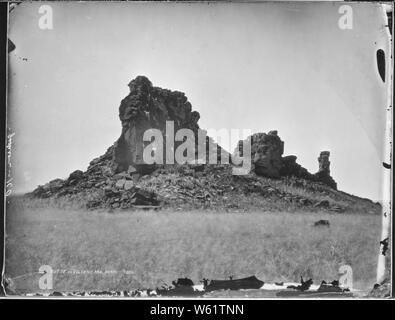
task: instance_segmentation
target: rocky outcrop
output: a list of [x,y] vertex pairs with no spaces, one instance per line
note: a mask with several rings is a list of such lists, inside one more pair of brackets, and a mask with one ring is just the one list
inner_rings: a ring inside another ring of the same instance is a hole
[[[251,171],[253,171],[257,174],[263,176],[275,178],[280,177],[280,173],[282,166],[282,155],[284,151],[284,143],[277,134],[277,131],[271,131],[268,133],[256,133],[246,139],[251,145]],[[241,156],[245,156],[243,153],[243,145],[244,141],[240,140],[235,151]]]
[[286,156],[282,158],[282,166],[280,171],[280,175],[283,176],[293,176],[305,179],[313,179],[313,178],[312,174],[308,172],[308,170],[300,165],[296,162],[297,157],[293,155],[289,155],[291,156]]
[[[300,165],[296,162],[297,157],[293,155],[285,156],[283,158],[284,147],[284,143],[280,138],[277,131],[274,130],[267,133],[257,133],[247,138],[247,141],[251,143],[251,160],[252,162],[251,171],[258,175],[273,178],[277,178],[290,176],[323,183],[334,189],[337,189],[337,184],[330,175],[330,170],[329,151],[322,151],[318,159],[319,163],[319,170],[316,174],[312,174],[305,168]],[[235,151],[242,155],[243,140],[239,141],[238,146]]]
[[[166,121],[173,121],[174,125],[174,132],[181,128],[186,129],[191,129],[197,137],[198,123],[200,116],[198,112],[192,111],[192,107],[184,93],[160,88],[153,86],[149,79],[143,76],[138,76],[129,83],[130,93],[121,102],[119,109],[119,117],[121,121],[122,129],[121,135],[114,145],[114,169],[115,173],[126,171],[131,165],[139,172],[146,173],[152,171],[155,167],[144,162],[143,155],[144,147],[150,142],[144,142],[143,139],[144,132],[149,129],[158,129],[162,132],[165,145],[166,141]],[[163,145],[163,148],[164,160],[166,156],[166,149]],[[174,145],[174,151],[177,147],[176,141]]]
[[267,134],[263,133],[254,134],[251,138],[251,157],[253,166],[256,174],[264,176],[276,178],[280,176],[280,172],[282,165],[282,155],[284,151],[284,143],[277,134],[277,131],[271,131]]
[[322,151],[320,154],[319,158],[318,156],[319,167],[319,171],[328,175],[330,174],[330,163],[329,159],[330,153],[329,151]]
[[333,189],[337,189],[337,184],[331,176],[330,173],[330,163],[329,159],[330,153],[329,151],[322,151],[319,156],[318,159],[319,166],[319,170],[314,176],[316,180],[321,182],[333,188]]
[[[63,196],[70,197],[81,194],[87,197],[87,207],[92,208],[98,207],[125,208],[133,206],[156,206],[159,202],[155,193],[145,186],[141,187],[140,179],[145,175],[152,174],[155,170],[167,167],[166,165],[145,163],[143,157],[143,150],[149,142],[144,142],[143,136],[147,129],[157,129],[162,133],[163,141],[163,163],[166,158],[166,139],[173,139],[173,153],[183,141],[174,141],[174,134],[180,129],[191,129],[196,138],[194,142],[198,143],[198,121],[200,117],[198,112],[192,110],[192,106],[183,92],[173,91],[153,86],[149,79],[143,76],[138,76],[129,83],[130,92],[121,102],[119,109],[119,116],[122,128],[121,136],[103,155],[91,161],[86,172],[79,170],[74,171],[67,179],[55,179],[42,186],[38,186],[30,195],[37,198],[46,198]],[[210,151],[217,154],[219,160],[222,152],[228,157],[230,156],[208,136],[206,136],[206,158],[207,164]],[[166,121],[171,121],[173,125],[173,135],[167,135]],[[203,170],[200,164],[189,166],[190,170],[198,172]],[[196,154],[198,149],[195,145],[195,153],[191,160],[197,160]]]
[[[251,161],[251,172],[237,176],[233,172],[234,165],[227,163],[223,164],[219,163],[222,153],[229,158],[229,154],[214,142],[212,138],[206,136],[206,163],[162,164],[148,164],[144,162],[143,153],[145,147],[150,141],[145,142],[143,136],[147,129],[158,129],[163,139],[163,163],[167,157],[166,152],[174,152],[183,141],[174,141],[174,135],[179,129],[190,129],[195,136],[194,144],[198,143],[199,113],[193,110],[184,93],[154,87],[146,77],[139,76],[129,83],[130,93],[120,102],[119,113],[122,129],[119,139],[101,156],[92,160],[86,171],[76,170],[65,179],[56,179],[36,188],[30,195],[36,198],[53,198],[56,202],[59,197],[65,198],[67,202],[83,202],[87,208],[118,208],[123,209],[142,206],[152,208],[163,206],[174,208],[217,208],[228,209],[258,207],[273,205],[273,209],[285,207],[280,203],[285,202],[287,207],[299,206],[331,210],[344,210],[332,204],[323,203],[273,187],[266,178],[281,178],[293,188],[309,189],[327,193],[329,188],[336,189],[336,184],[330,175],[329,152],[322,152],[319,158],[319,171],[313,175],[296,162],[296,156],[292,155],[284,156],[284,143],[275,131],[254,134],[246,139],[251,143],[251,156],[243,153],[244,141],[239,141],[236,151],[247,161]],[[217,163],[208,165],[209,156],[216,151]],[[168,120],[174,125],[174,133],[168,135]],[[167,139],[172,139],[173,148],[166,150]],[[198,160],[197,153],[200,148],[196,148],[191,160]],[[277,199],[271,203],[268,199]],[[250,197],[247,202],[244,197]]]

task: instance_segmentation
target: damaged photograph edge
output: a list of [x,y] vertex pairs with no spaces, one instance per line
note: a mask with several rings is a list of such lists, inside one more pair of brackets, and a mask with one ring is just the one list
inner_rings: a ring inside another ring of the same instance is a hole
[[[4,166],[4,170],[2,178],[2,183],[4,183],[4,198],[2,226],[2,237],[3,253],[1,263],[2,261],[2,277],[1,285],[3,294],[0,299],[61,299],[65,300],[70,299],[91,299],[95,300],[110,299],[126,300],[142,298],[153,302],[159,302],[163,299],[168,301],[175,300],[191,300],[202,301],[202,303],[207,300],[235,300],[240,299],[244,301],[253,300],[260,300],[264,299],[275,300],[285,299],[302,300],[308,300],[323,299],[334,300],[343,299],[346,297],[336,296],[326,296],[308,297],[308,294],[298,296],[293,294],[281,296],[281,294],[274,297],[257,297],[253,296],[246,299],[242,295],[234,296],[235,297],[222,295],[204,297],[206,296],[201,296],[193,297],[188,294],[190,287],[194,288],[199,286],[194,285],[188,278],[178,278],[177,282],[173,281],[174,288],[179,288],[181,291],[186,289],[186,293],[185,297],[181,292],[174,296],[169,294],[170,297],[166,297],[166,291],[169,291],[169,288],[163,289],[164,295],[152,296],[150,294],[150,289],[140,292],[133,296],[126,296],[117,292],[110,292],[102,291],[94,293],[85,296],[81,295],[69,296],[61,292],[41,295],[27,296],[17,296],[6,294],[5,282],[5,267],[6,263],[5,258],[5,252],[6,222],[7,218],[6,213],[6,208],[7,194],[8,190],[7,185],[11,176],[8,173],[9,165],[8,167],[7,158],[9,154],[10,133],[7,128],[7,119],[4,119],[3,124],[5,125],[4,136],[2,139],[2,143],[4,143],[5,156],[3,160],[5,161]],[[373,289],[379,289],[380,285],[386,280],[388,280],[388,274],[391,274],[390,285],[390,295],[384,298],[388,298],[393,297],[392,283],[393,279],[393,266],[392,261],[389,265],[385,254],[389,251],[391,254],[391,259],[393,258],[392,249],[392,239],[393,221],[391,221],[392,213],[392,209],[391,205],[393,200],[392,195],[393,186],[392,169],[392,141],[393,119],[393,111],[392,107],[393,103],[393,57],[393,42],[391,36],[389,51],[386,56],[386,60],[381,60],[385,65],[384,69],[391,84],[387,86],[387,99],[389,108],[387,109],[386,116],[386,128],[385,135],[386,139],[385,144],[385,154],[383,164],[383,179],[384,183],[382,203],[382,213],[380,245],[377,249],[377,269],[376,284]],[[234,280],[232,276],[227,280],[212,280],[211,283],[203,283],[204,292],[211,286],[216,290],[234,289],[234,287],[241,288],[246,285],[248,288],[256,286],[257,289],[261,288],[264,282],[260,281],[254,276]],[[296,284],[292,284],[287,286],[287,282],[276,284],[279,287],[283,287],[287,289],[298,290],[304,292],[300,287],[309,286],[311,285],[301,277],[301,281],[300,285]],[[148,79],[139,79],[137,78],[129,83],[131,90],[133,86],[140,86],[139,81],[142,81],[142,85],[144,89],[144,81],[149,81],[149,86],[153,86]],[[122,178],[123,183],[122,188],[126,188],[125,184],[129,181],[129,178],[121,177],[124,170],[118,168],[118,178]],[[11,39],[6,38],[6,47],[9,54],[15,47],[14,43],[9,40]],[[7,64],[8,60],[8,55],[6,52],[5,57],[6,62],[5,73],[5,80],[8,82],[9,65]],[[150,202],[145,205],[143,200],[141,207],[150,207],[150,210],[156,210],[155,205]],[[358,300],[371,299],[383,299],[383,297],[358,297]],[[138,194],[139,190],[137,188],[135,191],[137,199],[140,195],[145,200],[148,196],[145,194]],[[45,270],[45,268],[39,272],[45,275],[48,271],[52,275],[53,270],[51,269]],[[176,163],[182,163],[184,158],[182,156],[180,161],[176,154]],[[7,89],[3,90],[6,96],[4,100],[6,103],[8,102]],[[3,115],[7,118],[8,115],[6,110],[8,106],[3,109]],[[339,284],[325,283],[324,285],[336,287]],[[42,194],[45,190],[37,188],[35,191]],[[171,128],[169,123],[172,121],[166,121],[166,129]],[[157,90],[168,90],[159,88],[161,85],[157,87],[151,87]],[[324,225],[327,223],[327,220],[318,220]],[[8,21],[9,17],[9,3],[5,4],[8,5],[7,11]],[[147,163],[147,159],[145,156],[149,153],[144,153],[144,162]],[[392,22],[393,20],[393,3],[389,3],[392,5]],[[171,90],[177,90],[177,88],[169,86]],[[322,158],[326,157],[326,154],[321,153]],[[150,137],[157,137],[154,132]],[[125,169],[129,173],[130,167],[127,163],[129,167]],[[152,150],[157,150],[157,146],[155,145]],[[380,62],[378,59],[378,67],[380,70]],[[166,154],[167,149],[166,149],[161,152]],[[159,306],[157,311],[159,315],[160,311]],[[193,3],[199,3],[199,1],[193,1]],[[388,2],[380,2],[384,4],[388,4]],[[267,135],[271,136],[271,130]],[[349,3],[352,4],[352,2],[345,2],[345,4]],[[172,149],[173,151],[175,149],[173,144]],[[157,160],[154,164],[160,163]],[[275,1],[271,3],[275,6]],[[161,93],[157,93],[159,98]],[[206,149],[206,145],[204,145],[203,149]],[[200,165],[198,162],[196,169]],[[204,157],[207,155],[204,151]],[[209,280],[203,279],[204,282]],[[391,60],[387,58],[391,56]],[[172,127],[173,133],[174,131],[174,127]],[[221,148],[218,143],[219,150]],[[151,151],[148,155],[152,155]],[[100,296],[100,292],[104,293]],[[232,158],[232,161],[237,161]],[[157,290],[152,290],[156,293]],[[201,3],[208,3],[206,1]],[[91,204],[95,205],[93,201]],[[215,153],[217,154],[218,148]],[[9,27],[7,23],[7,29]],[[328,153],[327,160],[329,157]],[[389,67],[387,71],[387,66]],[[172,93],[176,91],[171,91]],[[275,135],[277,136],[277,131]],[[212,155],[209,150],[210,155]],[[132,182],[130,184],[132,187]],[[218,288],[213,287],[218,286]],[[251,142],[252,138],[249,141]]]

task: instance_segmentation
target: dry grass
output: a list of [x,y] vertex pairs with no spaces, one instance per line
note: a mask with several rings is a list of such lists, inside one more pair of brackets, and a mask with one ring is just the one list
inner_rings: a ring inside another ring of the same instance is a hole
[[[76,270],[88,272],[84,274],[58,273],[54,275],[54,290],[62,291],[77,290],[127,290],[159,286],[177,278],[186,276],[197,282],[203,278],[226,278],[231,275],[238,277],[254,275],[264,281],[298,281],[300,275],[313,278],[318,282],[323,279],[330,280],[338,278],[338,268],[344,264],[352,265],[354,276],[354,288],[369,289],[374,285],[381,218],[377,215],[314,213],[263,213],[164,212],[92,212],[46,208],[17,201],[8,207],[7,216],[6,261],[6,275],[13,279],[19,293],[39,292],[37,271],[41,265],[50,265],[55,270]],[[328,219],[331,224],[331,228],[316,228],[311,225],[319,219]]]

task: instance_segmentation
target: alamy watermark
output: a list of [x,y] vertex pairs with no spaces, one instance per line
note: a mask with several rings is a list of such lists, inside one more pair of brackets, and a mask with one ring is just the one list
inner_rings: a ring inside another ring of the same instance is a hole
[[[249,173],[251,166],[251,139],[246,138],[251,135],[251,129],[245,129],[241,130],[237,129],[217,129],[206,130],[198,129],[196,136],[194,131],[184,128],[174,131],[174,121],[166,121],[165,132],[165,137],[161,130],[152,128],[145,131],[143,137],[143,142],[150,142],[144,147],[143,154],[143,159],[145,164],[216,164],[229,164],[230,160],[233,165],[232,170],[233,175],[241,175]],[[238,139],[242,139],[241,150],[237,144],[236,151],[228,153],[225,149],[231,150],[231,141],[238,141]],[[216,138],[218,144],[212,139]]]

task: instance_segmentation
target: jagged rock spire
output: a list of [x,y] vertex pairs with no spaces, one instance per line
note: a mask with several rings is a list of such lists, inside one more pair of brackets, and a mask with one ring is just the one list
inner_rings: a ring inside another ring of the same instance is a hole
[[149,129],[159,129],[165,138],[165,133],[166,121],[172,120],[174,123],[174,129],[177,130],[181,128],[190,129],[195,132],[199,129],[198,122],[200,116],[198,112],[192,110],[192,105],[188,100],[184,93],[152,86],[151,80],[144,76],[138,76],[129,83],[130,93],[122,100],[119,109],[119,117],[121,121],[122,128],[122,132],[114,147],[114,168],[115,172],[126,171],[131,164],[139,170],[149,170],[149,166],[144,163],[143,158],[144,143],[143,138],[144,132]]

